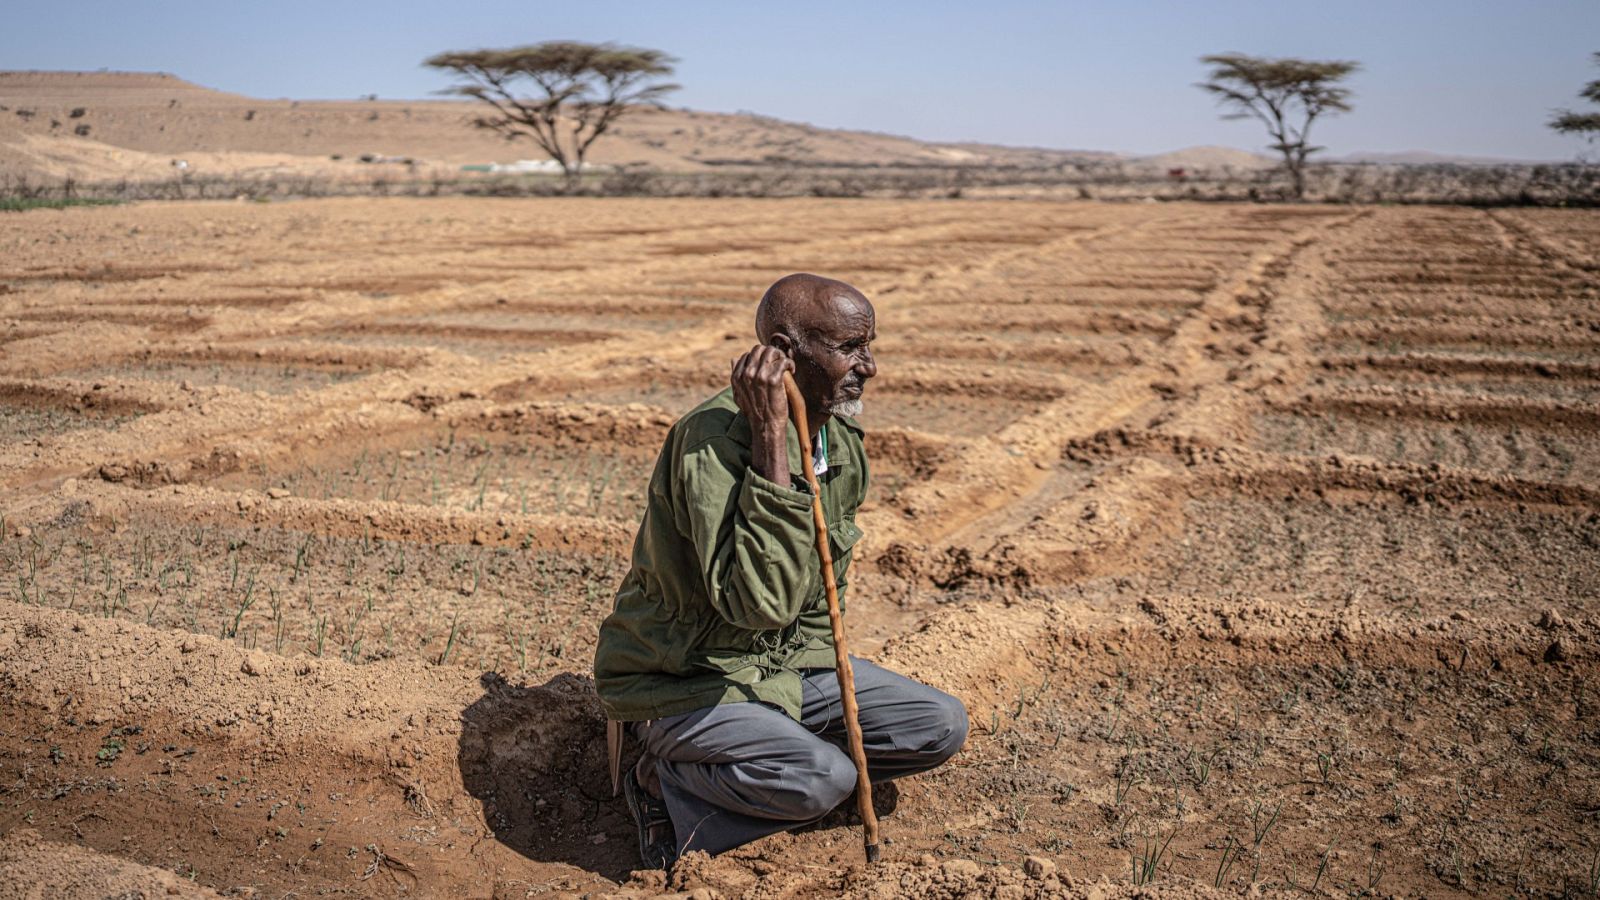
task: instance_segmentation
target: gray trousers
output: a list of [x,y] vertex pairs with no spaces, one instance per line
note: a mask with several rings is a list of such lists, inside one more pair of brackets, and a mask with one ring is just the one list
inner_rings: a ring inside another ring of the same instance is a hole
[[[845,749],[846,736],[838,682],[833,668],[803,671],[802,718],[797,722],[780,709],[758,702],[736,702],[633,725],[633,732],[645,751],[641,766],[655,765],[663,798],[672,819],[679,853],[702,849],[715,855],[761,837],[820,819],[852,794],[856,786],[857,772]],[[952,696],[852,656],[860,723],[870,779],[876,783],[934,768],[954,755],[966,739],[968,723],[965,707]]]

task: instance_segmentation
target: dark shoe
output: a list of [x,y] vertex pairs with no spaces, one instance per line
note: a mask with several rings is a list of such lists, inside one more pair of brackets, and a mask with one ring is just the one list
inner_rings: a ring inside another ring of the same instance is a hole
[[669,870],[676,860],[676,841],[670,816],[663,801],[652,796],[641,785],[635,772],[631,768],[624,777],[623,789],[628,808],[636,823],[638,835],[640,859],[645,869]]
[[[855,827],[861,825],[857,792],[853,791],[848,797],[824,817],[812,823],[793,830],[797,833],[843,827]],[[878,819],[890,817],[898,807],[899,793],[898,787],[893,781],[876,783],[871,787],[875,814]]]

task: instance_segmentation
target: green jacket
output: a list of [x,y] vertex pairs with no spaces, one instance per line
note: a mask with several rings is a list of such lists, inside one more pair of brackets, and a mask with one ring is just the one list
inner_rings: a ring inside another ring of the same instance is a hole
[[[751,430],[729,388],[703,403],[672,426],[651,477],[645,513],[633,548],[631,569],[618,590],[613,611],[601,624],[594,666],[597,691],[609,718],[626,721],[660,718],[728,702],[759,701],[774,704],[798,720],[801,702],[799,669],[835,666],[832,637],[816,546],[810,494],[802,478],[792,474],[792,485],[775,484],[751,471]],[[854,518],[867,490],[868,472],[860,428],[851,418],[833,417],[823,429],[828,471],[819,479],[841,604],[853,547],[861,535]],[[787,434],[790,472],[803,472],[795,429],[790,423]]]

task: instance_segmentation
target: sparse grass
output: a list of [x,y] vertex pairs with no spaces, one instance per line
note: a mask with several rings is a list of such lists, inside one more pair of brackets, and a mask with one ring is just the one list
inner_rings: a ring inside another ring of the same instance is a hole
[[398,656],[439,660],[441,633],[428,627],[431,610],[456,608],[461,597],[473,598],[460,612],[449,660],[453,665],[467,661],[523,672],[572,666],[573,647],[592,647],[593,625],[620,577],[619,560],[578,554],[384,541],[372,536],[340,538],[281,530],[233,531],[216,526],[176,528],[135,519],[111,533],[86,524],[62,529],[38,528],[26,538],[0,541],[0,590],[19,603],[91,612],[98,616],[200,632],[284,654],[336,655],[353,663]]
[[492,443],[484,434],[460,438],[453,429],[413,447],[373,451],[364,448],[353,458],[328,464],[299,465],[281,472],[257,468],[222,478],[220,487],[264,489],[282,487],[297,496],[313,499],[346,499],[420,504],[477,513],[558,514],[590,516],[631,523],[640,517],[654,448],[564,447],[542,439],[498,439]]

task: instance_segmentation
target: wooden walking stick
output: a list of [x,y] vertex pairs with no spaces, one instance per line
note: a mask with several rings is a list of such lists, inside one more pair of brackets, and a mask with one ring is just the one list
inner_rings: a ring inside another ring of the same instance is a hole
[[880,855],[878,824],[873,806],[870,781],[859,720],[852,668],[848,655],[819,483],[814,472],[805,402],[791,374],[785,371],[783,379],[791,416],[796,427],[803,470],[812,494],[812,509],[818,549],[836,655],[836,667],[847,734],[848,752],[857,770],[858,811],[863,824],[866,860],[870,863],[878,862]]

